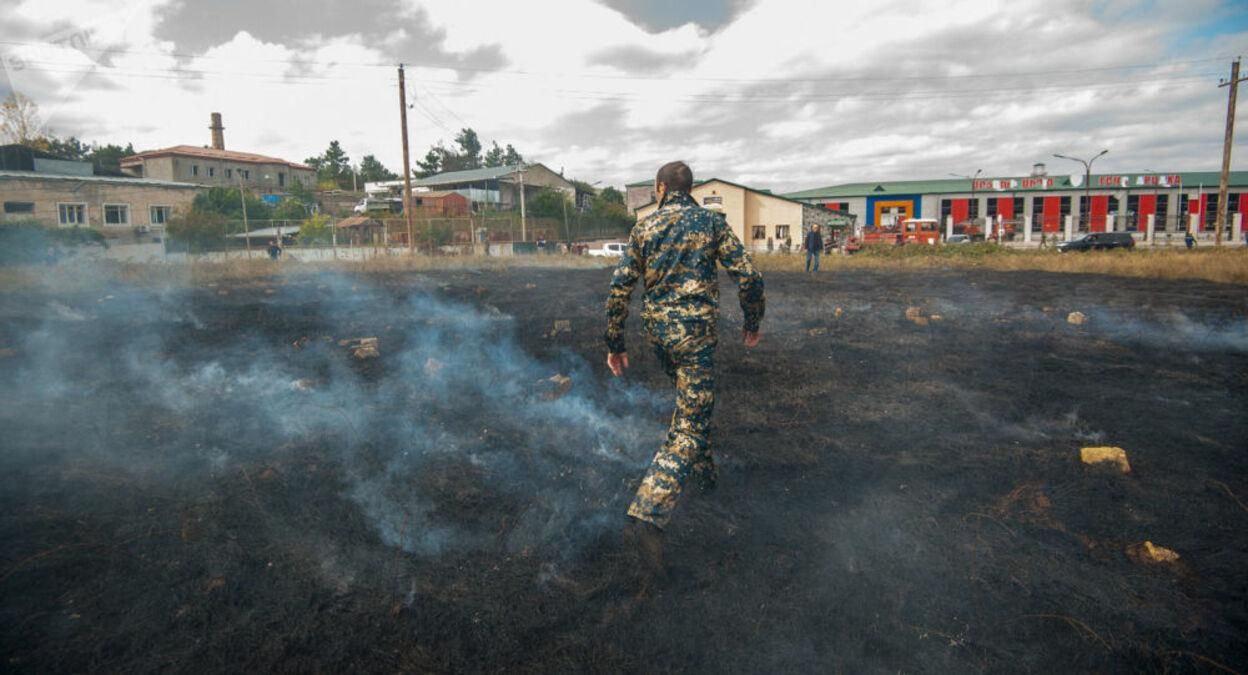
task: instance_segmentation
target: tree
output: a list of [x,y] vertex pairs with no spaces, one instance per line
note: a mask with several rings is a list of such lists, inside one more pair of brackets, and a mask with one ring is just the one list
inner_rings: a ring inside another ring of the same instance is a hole
[[323,214],[315,214],[302,221],[298,237],[301,244],[312,244],[327,243],[332,240],[332,232],[334,225],[331,219]]
[[[271,217],[275,220],[301,220],[309,216],[310,212],[308,205],[296,198],[289,197],[279,202],[277,206],[272,209]],[[251,217],[250,208],[248,216]]]
[[0,138],[8,142],[28,145],[40,138],[40,130],[43,125],[38,110],[38,105],[28,97],[13,90],[0,106]]
[[521,164],[525,161],[522,156],[515,149],[511,144],[507,144],[503,159],[503,164],[507,166],[512,166]]
[[601,199],[604,204],[618,204],[623,205],[625,201],[624,195],[613,187],[607,186],[597,195],[597,199]]
[[425,178],[442,172],[443,168],[443,160],[447,153],[440,143],[435,146],[431,146],[424,159],[416,161],[417,169],[413,169],[413,174],[418,178]]
[[455,156],[455,164],[460,167],[460,170],[481,168],[482,164],[481,154],[482,146],[476,132],[471,128],[463,128],[454,139],[460,150]]
[[365,182],[388,181],[396,180],[399,176],[384,166],[375,156],[370,154],[363,157],[360,162],[358,174],[360,181]]
[[93,163],[96,174],[121,174],[120,161],[123,157],[136,154],[132,144],[128,143],[125,147],[113,144],[101,145],[92,144],[91,149],[82,159]]
[[337,140],[332,140],[325,152],[320,155],[307,158],[304,162],[317,171],[318,179],[325,183],[332,183],[339,188],[345,188],[351,184],[351,170],[350,159]]
[[497,141],[492,141],[492,148],[484,155],[483,163],[485,167],[500,167],[505,165],[504,157],[505,157],[503,149],[498,145]]
[[566,198],[562,192],[555,190],[543,190],[532,198],[527,200],[526,206],[528,214],[537,217],[562,218],[565,212],[566,204]]
[[170,219],[167,228],[168,235],[172,241],[186,246],[190,253],[200,253],[220,245],[225,239],[226,218],[220,214],[193,210],[188,213],[180,214]]
[[64,159],[75,161],[85,161],[92,151],[91,145],[87,144],[72,136],[63,140],[50,135],[39,140],[31,146]]
[[[208,191],[197,194],[192,202],[192,209],[194,213],[219,215],[231,220],[241,220],[243,216],[243,209],[238,188],[211,187]],[[272,218],[272,208],[249,191],[245,193],[247,218],[251,220],[267,220]]]

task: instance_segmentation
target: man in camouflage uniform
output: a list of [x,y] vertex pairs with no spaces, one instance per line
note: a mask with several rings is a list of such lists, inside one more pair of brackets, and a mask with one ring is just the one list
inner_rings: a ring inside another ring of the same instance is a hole
[[677,388],[677,401],[666,440],[656,455],[629,508],[630,523],[627,532],[652,567],[661,569],[661,540],[657,537],[668,521],[683,487],[692,476],[705,491],[714,487],[716,472],[708,442],[709,425],[714,403],[713,355],[717,342],[718,289],[716,264],[722,264],[739,286],[739,300],[744,313],[744,343],[748,348],[758,345],[764,309],[764,284],[743,246],[722,215],[699,207],[688,193],[692,186],[692,171],[681,161],[662,166],[656,178],[657,210],[632,229],[626,250],[613,276],[606,306],[608,322],[605,336],[608,349],[607,366],[618,377],[629,365],[624,339],[624,326],[633,289],[639,279],[644,279],[643,323],[660,363]]

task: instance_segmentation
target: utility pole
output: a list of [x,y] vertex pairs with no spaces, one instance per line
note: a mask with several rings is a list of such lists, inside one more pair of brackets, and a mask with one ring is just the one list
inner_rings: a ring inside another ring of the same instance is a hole
[[250,239],[248,219],[247,208],[243,188],[241,173],[238,178],[239,184],[240,199],[242,210],[246,249],[248,260],[251,256],[250,251]]
[[1081,218],[1086,216],[1087,220],[1087,228],[1090,233],[1092,229],[1090,191],[1090,184],[1091,166],[1097,159],[1109,152],[1108,148],[1101,151],[1101,152],[1087,160],[1054,153],[1054,157],[1079,162],[1083,164],[1085,168],[1085,175],[1084,186],[1085,190],[1084,205],[1081,211]]
[[521,212],[522,241],[527,241],[527,227],[524,184],[524,166],[522,162],[517,165],[519,177],[519,192]]
[[409,255],[414,255],[413,211],[411,207],[411,176],[408,137],[408,130],[406,110],[407,106],[405,88],[405,76],[403,63],[398,65],[398,83],[400,111],[404,183],[404,213],[406,221]]
[[1233,140],[1238,82],[1243,81],[1239,76],[1240,59],[1236,58],[1232,63],[1232,67],[1230,80],[1222,82],[1218,87],[1228,87],[1228,108],[1224,141],[1223,158],[1220,176],[1216,222],[1215,245],[1221,246],[1228,213],[1228,184]]

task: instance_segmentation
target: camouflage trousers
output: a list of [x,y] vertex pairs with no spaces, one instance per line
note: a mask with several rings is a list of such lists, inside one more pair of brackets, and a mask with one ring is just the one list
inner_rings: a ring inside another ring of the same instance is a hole
[[669,326],[650,330],[656,354],[666,373],[676,386],[677,398],[666,440],[655,456],[628,510],[628,515],[651,523],[661,528],[665,527],[684,487],[691,477],[704,485],[713,485],[716,479],[716,470],[709,448],[709,427],[714,406],[713,357],[716,343],[714,327],[697,325],[673,328]]

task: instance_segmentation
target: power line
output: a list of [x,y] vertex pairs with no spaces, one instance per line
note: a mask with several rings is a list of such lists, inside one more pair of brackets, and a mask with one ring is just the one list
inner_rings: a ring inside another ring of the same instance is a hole
[[[697,82],[787,82],[800,83],[872,81],[883,79],[899,81],[961,80],[1061,75],[1172,67],[1224,61],[1232,56],[1214,55],[1205,58],[1147,63],[1135,63],[1082,68],[1008,71],[985,73],[951,74],[897,75],[893,73],[867,73],[837,76],[745,78],[737,76],[665,76],[567,72],[563,71],[537,71],[491,67],[476,67],[463,64],[434,65],[430,68],[502,75],[515,75],[529,77],[579,78],[586,79]],[[275,59],[248,59],[252,63],[269,63],[301,66],[383,68],[391,68],[393,64],[377,61],[351,61],[295,58]],[[236,61],[234,57],[167,51],[141,50],[118,48],[100,48],[99,53],[159,56],[184,60],[219,60]],[[19,46],[50,46],[49,42],[0,41],[0,45]]]

